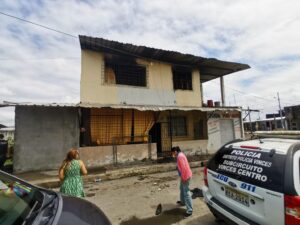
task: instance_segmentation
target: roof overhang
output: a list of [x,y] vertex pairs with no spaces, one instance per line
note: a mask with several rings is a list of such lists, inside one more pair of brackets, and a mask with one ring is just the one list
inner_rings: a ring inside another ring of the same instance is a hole
[[7,107],[24,106],[31,106],[48,107],[78,107],[78,103],[43,103],[25,102],[16,102],[2,101],[4,102],[0,103],[0,108],[3,107]]
[[87,103],[89,102],[83,103],[32,103],[28,102],[22,103],[10,102],[4,101],[6,102],[0,103],[0,107],[22,106],[27,107],[57,107],[90,108],[102,108],[125,109],[135,109],[141,111],[168,111],[172,110],[187,111],[199,111],[206,112],[227,111],[239,111],[243,110],[239,107],[200,107],[178,106],[166,106],[144,105],[140,105],[118,104],[109,104]]
[[189,54],[185,54],[173,51],[169,51],[165,50],[142,46],[133,45],[131,44],[118,42],[95,37],[83,36],[80,35],[79,38],[82,51],[83,50],[89,50],[113,54],[128,56],[150,60],[163,62],[168,63],[174,65],[195,68],[199,69],[201,74],[200,78],[202,83],[236,72],[244,70],[250,68],[250,66],[246,64],[239,63],[233,62],[223,61],[213,58],[206,58]]
[[141,111],[168,111],[172,110],[189,111],[201,111],[205,112],[224,111],[241,111],[241,107],[198,107],[178,106],[164,106],[144,105],[129,105],[125,104],[115,105],[110,104],[104,105],[106,104],[88,103],[79,103],[79,106],[83,108],[104,108],[125,109],[135,109]]

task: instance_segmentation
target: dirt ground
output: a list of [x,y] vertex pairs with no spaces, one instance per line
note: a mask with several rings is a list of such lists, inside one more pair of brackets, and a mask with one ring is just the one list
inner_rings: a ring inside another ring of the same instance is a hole
[[[125,178],[117,180],[85,183],[86,199],[94,203],[101,208],[111,221],[113,225],[153,225],[157,224],[162,225],[177,224],[198,225],[219,225],[209,211],[202,199],[198,197],[193,200],[194,212],[191,218],[184,219],[183,215],[185,211],[185,207],[180,207],[176,205],[176,201],[179,200],[179,180],[177,172],[170,172]],[[202,184],[202,168],[193,169],[193,179],[190,189],[201,188]],[[162,213],[157,216],[155,214],[158,204],[162,204]]]

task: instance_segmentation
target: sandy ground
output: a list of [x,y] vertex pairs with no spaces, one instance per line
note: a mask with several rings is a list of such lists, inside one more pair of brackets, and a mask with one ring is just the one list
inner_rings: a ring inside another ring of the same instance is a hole
[[[85,183],[86,199],[94,203],[101,208],[111,221],[113,225],[135,225],[139,224],[146,225],[153,225],[157,224],[162,225],[177,224],[198,225],[218,225],[211,213],[209,211],[202,198],[193,199],[194,212],[191,218],[184,219],[183,215],[185,211],[185,207],[180,207],[176,205],[176,202],[179,198],[179,180],[177,172],[171,172],[132,177],[117,180]],[[194,177],[190,189],[201,188],[202,184],[202,173],[200,168],[193,169]],[[162,204],[162,213],[157,216],[155,214],[158,204]]]

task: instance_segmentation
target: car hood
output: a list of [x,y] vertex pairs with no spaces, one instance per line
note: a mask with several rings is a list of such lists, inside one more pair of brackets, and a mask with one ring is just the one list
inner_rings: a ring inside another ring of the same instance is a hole
[[111,224],[108,219],[102,211],[96,206],[92,203],[85,200],[81,198],[78,198],[66,196],[62,196],[63,204],[62,210],[57,225],[111,225]]

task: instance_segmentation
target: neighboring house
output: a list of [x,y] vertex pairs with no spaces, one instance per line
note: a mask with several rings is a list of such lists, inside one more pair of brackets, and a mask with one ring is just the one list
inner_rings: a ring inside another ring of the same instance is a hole
[[[249,131],[262,131],[283,130],[300,130],[300,105],[295,105],[297,106],[290,106],[284,107],[284,109],[281,114],[282,118],[281,119],[280,113],[266,114],[266,119],[255,120],[250,122],[249,121],[245,122],[244,123],[244,130],[248,132]],[[282,124],[283,122],[284,127],[283,129]]]
[[13,140],[14,138],[14,134],[15,128],[13,127],[2,127],[4,128],[0,128],[0,134],[3,134],[4,138],[2,139],[6,140],[11,139]]
[[[187,155],[193,155],[207,152],[213,153],[223,144],[233,139],[243,137],[243,128],[241,118],[241,107],[226,107],[223,100],[223,107],[204,107],[202,84],[213,79],[220,78],[223,85],[223,76],[249,68],[248,65],[211,59],[175,52],[116,42],[98,38],[80,36],[81,54],[82,58],[81,65],[80,104],[44,104],[22,103],[3,103],[3,106],[16,106],[16,120],[14,172],[22,172],[31,170],[52,169],[57,169],[70,147],[80,147],[80,155],[89,168],[122,162],[131,162],[144,159],[170,156],[171,146],[180,146]],[[221,84],[221,93],[224,99],[224,88]]]
[[284,107],[285,115],[286,115],[287,123],[288,130],[300,130],[300,105],[295,105],[297,106],[292,106]]
[[287,122],[285,117],[282,117],[282,121],[281,122],[281,117],[272,117],[274,118],[269,118],[251,121],[252,122],[244,122],[244,131],[247,132],[253,131],[251,132],[258,131],[268,131],[279,130],[283,130],[282,123],[283,121],[284,126],[287,127]]

